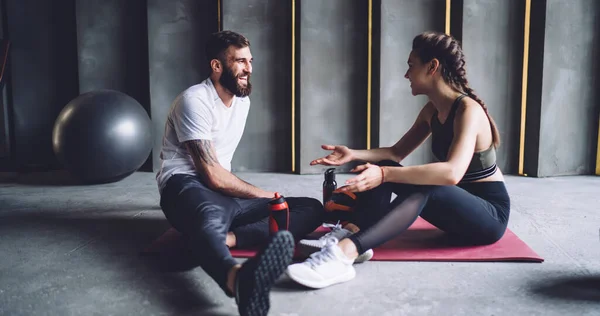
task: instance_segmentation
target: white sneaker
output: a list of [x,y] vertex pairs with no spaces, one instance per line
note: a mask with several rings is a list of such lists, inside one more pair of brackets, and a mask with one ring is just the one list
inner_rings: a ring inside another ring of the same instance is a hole
[[321,250],[310,255],[310,257],[301,263],[293,264],[288,266],[286,272],[291,279],[305,286],[317,289],[348,281],[354,278],[356,274],[353,264],[353,260],[347,258],[338,245],[338,240],[333,237],[326,240],[325,245]]
[[[301,254],[308,256],[312,254],[321,250],[325,245],[326,241],[330,238],[336,238],[337,240],[341,240],[350,236],[354,234],[354,233],[342,227],[338,220],[338,224],[333,224],[325,223],[321,226],[325,227],[333,229],[332,230],[318,239],[302,239],[299,243],[298,248]],[[372,259],[374,254],[372,249],[369,249],[355,259],[354,263],[361,263]]]

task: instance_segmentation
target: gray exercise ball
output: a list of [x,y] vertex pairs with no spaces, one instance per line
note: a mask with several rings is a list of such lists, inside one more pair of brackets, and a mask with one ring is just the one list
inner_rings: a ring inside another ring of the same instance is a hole
[[80,95],[71,101],[63,108],[55,122],[53,132],[53,149],[59,162],[73,175],[88,184],[106,183],[119,181],[127,177],[139,169],[149,157],[152,148],[151,121],[146,111],[136,100],[124,93],[113,90],[97,90]]

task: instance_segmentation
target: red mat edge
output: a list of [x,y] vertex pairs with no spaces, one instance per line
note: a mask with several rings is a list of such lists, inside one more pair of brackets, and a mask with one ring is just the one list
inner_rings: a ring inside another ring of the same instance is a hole
[[[388,262],[395,261],[402,261],[406,262],[410,261],[433,262],[526,262],[541,263],[545,260],[534,251],[511,230],[507,229],[503,237],[495,244],[483,246],[479,246],[457,247],[454,251],[478,248],[485,251],[489,248],[497,247],[508,240],[518,243],[523,253],[519,255],[507,256],[490,256],[479,258],[475,257],[467,258],[448,255],[428,256],[417,253],[428,251],[425,249],[418,250],[410,249],[405,251],[413,254],[403,257],[389,254],[398,252],[390,249],[380,248],[374,249],[374,256],[370,261],[384,261]],[[175,242],[181,238],[181,234],[171,227],[151,243],[149,246],[142,250],[142,254],[160,253],[162,248],[170,242]],[[239,258],[249,258],[255,255],[257,249],[230,249],[232,256]],[[447,248],[442,251],[452,253],[453,248]],[[301,257],[297,252],[294,257],[297,259]],[[419,222],[416,226],[424,224]]]

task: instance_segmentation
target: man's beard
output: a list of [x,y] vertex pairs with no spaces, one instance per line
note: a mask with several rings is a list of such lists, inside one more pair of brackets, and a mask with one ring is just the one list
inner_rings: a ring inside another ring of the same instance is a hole
[[[236,96],[239,97],[245,97],[250,95],[252,90],[252,86],[250,82],[250,74],[247,74],[246,86],[243,86],[238,83],[238,79],[233,73],[231,69],[227,67],[224,67],[224,71],[221,76],[219,80],[220,84]],[[240,74],[239,76],[244,76],[244,74]]]

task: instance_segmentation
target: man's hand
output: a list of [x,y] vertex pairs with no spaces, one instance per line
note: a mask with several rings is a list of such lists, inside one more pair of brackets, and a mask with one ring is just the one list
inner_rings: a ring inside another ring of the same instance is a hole
[[197,171],[202,180],[210,189],[221,192],[226,195],[241,198],[273,198],[274,192],[265,191],[250,184],[240,179],[224,168],[220,165],[216,156],[213,144],[210,140],[201,139],[199,140],[193,140],[185,142],[188,151],[192,157]]

